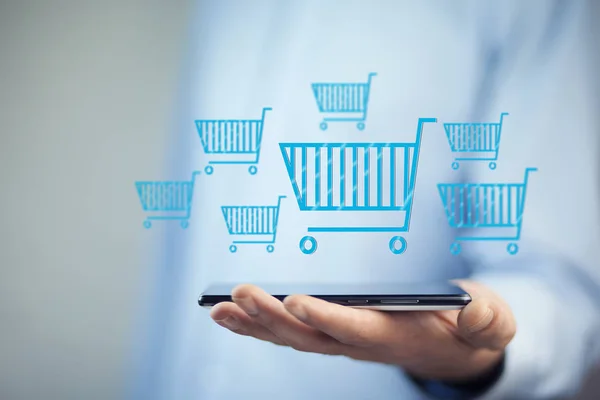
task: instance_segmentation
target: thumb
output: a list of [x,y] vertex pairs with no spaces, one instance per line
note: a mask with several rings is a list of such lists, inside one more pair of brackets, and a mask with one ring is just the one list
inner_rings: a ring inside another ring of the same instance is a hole
[[503,299],[487,287],[480,283],[472,281],[457,281],[456,283],[471,296],[472,300],[466,307],[462,309],[458,316],[458,328],[461,335],[468,343],[475,347],[493,350],[503,350],[513,338],[516,332],[516,323],[514,317],[510,308]]

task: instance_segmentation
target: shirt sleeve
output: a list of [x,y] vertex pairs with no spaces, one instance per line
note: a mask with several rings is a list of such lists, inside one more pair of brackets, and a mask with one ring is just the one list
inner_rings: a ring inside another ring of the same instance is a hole
[[[599,130],[593,73],[590,56],[593,52],[588,3],[581,1],[559,1],[550,2],[503,2],[494,20],[484,20],[494,32],[486,37],[492,75],[486,82],[487,88],[476,102],[477,115],[484,119],[498,119],[502,112],[509,112],[503,124],[496,171],[491,171],[486,164],[470,169],[468,180],[476,182],[505,182],[526,184],[517,197],[516,219],[520,229],[511,254],[507,251],[506,242],[481,241],[467,243],[462,254],[474,265],[472,278],[489,286],[503,297],[511,307],[517,320],[517,334],[507,349],[503,375],[481,399],[540,399],[568,396],[577,391],[590,366],[598,361],[600,353],[600,271],[598,267],[600,235],[599,167]],[[527,175],[526,168],[537,168]]]

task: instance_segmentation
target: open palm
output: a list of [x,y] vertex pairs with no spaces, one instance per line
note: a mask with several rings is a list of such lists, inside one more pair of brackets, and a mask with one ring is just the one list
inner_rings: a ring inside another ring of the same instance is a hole
[[494,367],[501,358],[505,347],[512,339],[516,330],[514,318],[508,305],[492,291],[481,284],[471,281],[458,281],[459,285],[472,296],[472,301],[461,311],[419,311],[385,312],[342,306],[304,295],[290,295],[282,302],[271,296],[258,287],[250,285],[240,285],[232,291],[233,302],[220,303],[212,309],[211,316],[218,324],[236,333],[284,346],[289,346],[299,351],[349,357],[355,359],[397,365],[416,377],[459,381],[473,378]]

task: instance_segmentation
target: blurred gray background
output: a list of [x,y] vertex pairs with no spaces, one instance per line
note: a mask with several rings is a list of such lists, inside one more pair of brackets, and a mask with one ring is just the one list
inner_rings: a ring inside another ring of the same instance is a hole
[[175,133],[175,107],[192,3],[188,1],[84,0],[0,0],[0,211],[0,399],[122,399],[133,355],[134,328],[139,328],[140,301],[150,288],[151,263],[142,257],[160,235],[160,230],[145,231],[142,226],[143,217],[133,182],[142,179],[167,179],[166,140]]
[[[0,399],[123,399],[132,363],[134,337],[139,321],[140,300],[152,287],[148,277],[151,263],[142,256],[158,237],[141,230],[142,216],[133,186],[137,179],[167,179],[165,146],[169,134],[173,134],[177,94],[193,2],[189,0],[53,1],[47,0],[1,0],[0,5],[0,185]],[[590,381],[579,399],[598,399],[600,391],[600,372]]]

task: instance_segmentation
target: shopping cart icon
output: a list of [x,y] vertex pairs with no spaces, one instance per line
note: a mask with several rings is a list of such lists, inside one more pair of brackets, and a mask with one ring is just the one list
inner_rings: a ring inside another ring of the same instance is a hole
[[524,183],[449,183],[438,184],[438,190],[443,203],[450,226],[457,229],[465,229],[466,234],[457,236],[449,251],[455,255],[460,253],[461,247],[459,242],[480,240],[485,241],[508,241],[507,252],[512,255],[518,253],[518,243],[520,236],[529,174],[538,168],[526,168]]
[[257,165],[259,161],[264,125],[265,113],[273,108],[265,107],[262,111],[261,119],[257,120],[196,120],[195,122],[205,154],[211,158],[204,170],[207,175],[211,175],[214,171],[213,164],[250,164],[248,170],[251,175],[257,174]]
[[503,119],[509,113],[501,113],[499,123],[444,123],[444,127],[449,144],[453,153],[456,153],[455,161],[451,164],[454,170],[459,169],[459,161],[489,161],[488,167],[493,170],[497,167],[498,153],[500,142]]
[[273,252],[276,239],[277,230],[281,200],[287,196],[279,196],[278,201],[276,206],[222,206],[222,211],[229,233],[234,239],[229,248],[230,252],[236,253],[238,244],[267,244],[266,249],[269,254]]
[[193,172],[191,181],[137,181],[135,184],[143,210],[148,214],[143,226],[148,229],[152,226],[152,220],[179,220],[182,228],[187,228],[189,224],[195,179],[200,171]]
[[365,125],[365,121],[367,117],[368,103],[372,78],[378,74],[375,73],[369,73],[367,83],[313,83],[312,88],[320,113],[326,115],[320,125],[321,130],[326,130],[328,126],[327,122],[357,122],[357,128],[364,131]]
[[[330,216],[336,220],[336,226],[316,227],[309,227],[307,232],[371,232],[404,233],[408,232],[414,196],[418,161],[423,125],[428,122],[436,122],[435,118],[421,118],[418,122],[416,141],[412,143],[280,143],[280,148],[300,211],[331,212]],[[355,212],[361,213],[359,217],[376,216],[372,211],[394,212],[404,221],[395,226],[356,226]],[[313,254],[317,249],[317,241],[314,236],[306,235],[300,240],[299,247],[304,254]],[[402,236],[393,236],[389,242],[389,250],[396,255],[406,252],[407,242]]]

